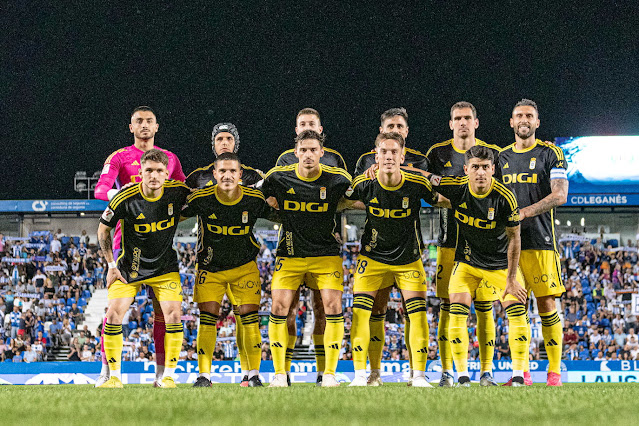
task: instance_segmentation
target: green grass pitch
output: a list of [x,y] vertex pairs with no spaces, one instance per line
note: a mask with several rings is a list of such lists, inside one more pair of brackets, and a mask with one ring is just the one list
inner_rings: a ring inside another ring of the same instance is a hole
[[82,385],[26,386],[0,386],[0,425],[50,424],[72,425],[163,424],[223,424],[227,425],[248,424],[300,425],[309,424],[339,425],[343,424],[364,425],[451,424],[470,425],[474,424],[509,425],[525,424],[546,425],[594,424],[617,425],[637,424],[639,388],[636,384],[568,384],[561,388],[546,388],[543,384],[527,388],[482,388],[475,384],[469,389],[429,389],[407,388],[405,384],[387,384],[379,388],[349,388],[344,384],[339,388],[321,389],[309,384],[297,384],[290,388],[269,389],[241,388],[237,385],[217,385],[211,389],[194,388],[182,384],[176,389],[157,389],[147,385],[129,385],[122,389],[98,389]]

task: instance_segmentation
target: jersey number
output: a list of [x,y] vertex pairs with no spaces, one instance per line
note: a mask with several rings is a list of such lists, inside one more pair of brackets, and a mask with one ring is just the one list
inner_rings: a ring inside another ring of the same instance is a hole
[[443,279],[441,276],[441,274],[443,270],[443,265],[438,265],[438,271],[436,277],[437,280],[439,281]]
[[356,271],[358,274],[362,274],[364,273],[368,263],[366,260],[358,260],[356,268],[358,270]]
[[275,271],[277,271],[281,270],[282,266],[283,259],[282,258],[278,258],[276,262]]

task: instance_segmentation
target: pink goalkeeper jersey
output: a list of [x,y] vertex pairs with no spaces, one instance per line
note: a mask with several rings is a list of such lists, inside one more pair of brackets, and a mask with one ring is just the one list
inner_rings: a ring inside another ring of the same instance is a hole
[[[139,175],[140,165],[140,160],[144,152],[133,145],[120,149],[111,154],[106,160],[103,167],[100,178],[95,188],[95,198],[108,201],[108,191],[113,189],[115,183],[117,190],[128,183],[142,181]],[[162,151],[168,155],[169,161],[168,167],[170,179],[178,180],[184,182],[186,178],[183,172],[182,167],[177,156],[171,152],[155,146],[154,148]],[[121,239],[120,224],[118,223],[115,232],[113,242],[113,249],[115,250],[120,248]]]

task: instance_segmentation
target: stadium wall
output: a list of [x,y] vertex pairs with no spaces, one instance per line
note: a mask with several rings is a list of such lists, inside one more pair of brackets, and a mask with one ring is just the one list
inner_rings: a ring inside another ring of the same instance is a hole
[[[0,384],[9,385],[69,384],[94,384],[100,373],[101,363],[97,362],[86,363],[78,362],[49,362],[45,363],[0,363]],[[562,382],[567,383],[612,383],[639,382],[639,361],[564,361],[561,366],[562,370]],[[155,364],[150,362],[122,362],[123,382],[130,384],[151,384],[155,378]],[[211,373],[212,383],[240,383],[242,376],[239,361],[213,362]],[[382,361],[382,378],[386,383],[407,381],[409,368],[408,361]],[[316,378],[315,362],[293,361],[291,367],[291,382],[296,383],[314,383]],[[180,361],[176,370],[177,383],[194,383],[199,375],[197,361]],[[511,376],[512,366],[510,361],[495,361],[494,366],[494,377],[499,382],[506,382]],[[531,376],[534,382],[545,383],[548,361],[530,361]],[[349,382],[354,378],[353,361],[338,361],[337,378],[343,382]],[[430,381],[438,381],[442,370],[439,361],[430,362],[426,374]],[[273,362],[269,361],[262,361],[260,373],[264,381],[270,382],[274,374]],[[471,380],[479,380],[479,361],[470,361],[468,366]]]

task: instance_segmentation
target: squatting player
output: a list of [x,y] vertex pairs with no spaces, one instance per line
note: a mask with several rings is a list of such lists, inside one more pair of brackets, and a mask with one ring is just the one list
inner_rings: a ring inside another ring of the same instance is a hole
[[555,298],[564,293],[565,289],[561,279],[561,271],[554,230],[554,209],[567,202],[568,186],[565,157],[561,148],[541,141],[535,138],[535,133],[540,124],[536,102],[524,98],[515,105],[510,122],[515,134],[515,143],[502,150],[499,161],[504,183],[512,187],[516,195],[520,208],[521,232],[522,247],[520,263],[527,291],[534,293],[542,323],[542,332],[549,362],[547,386],[562,386],[560,370],[563,342],[563,329],[556,309]]
[[266,197],[274,197],[279,207],[283,225],[280,229],[276,265],[271,284],[273,302],[269,325],[269,336],[275,371],[272,387],[288,387],[285,367],[288,336],[286,319],[297,290],[307,273],[311,274],[321,293],[326,319],[324,342],[326,362],[322,385],[326,387],[340,386],[335,377],[335,372],[344,333],[344,319],[342,309],[342,296],[343,288],[342,263],[339,253],[339,244],[334,233],[336,208],[351,185],[350,175],[342,169],[319,164],[323,152],[323,136],[308,129],[297,136],[295,152],[300,162],[287,166],[274,168],[267,173],[262,189]]
[[[451,108],[449,125],[453,133],[453,138],[432,146],[426,154],[429,172],[439,176],[464,176],[465,152],[473,146],[485,146],[491,150],[495,158],[499,157],[500,148],[475,138],[475,131],[479,125],[476,109],[470,102],[456,102]],[[438,340],[442,371],[439,387],[450,387],[454,385],[452,357],[448,334],[450,303],[448,288],[450,277],[454,264],[457,239],[457,227],[452,210],[439,208],[439,221],[440,229],[438,237],[436,286],[437,297],[441,299],[438,333]],[[492,376],[492,370],[496,335],[492,304],[500,298],[495,289],[484,281],[478,286],[474,300],[477,319],[477,330],[481,367],[480,386],[497,386]],[[501,176],[498,170],[497,176]]]
[[513,386],[524,386],[523,371],[528,358],[527,347],[528,326],[526,312],[526,291],[522,286],[523,278],[518,268],[520,241],[519,209],[514,194],[500,182],[493,178],[495,168],[493,152],[489,147],[477,145],[466,151],[464,170],[467,176],[461,177],[443,177],[436,190],[449,199],[457,224],[458,234],[454,265],[449,284],[450,309],[449,336],[454,361],[458,374],[458,384],[465,387],[470,386],[467,363],[469,340],[467,321],[471,303],[482,280],[503,291],[503,304],[509,320],[509,341],[513,363]]
[[[168,180],[169,157],[161,150],[152,149],[142,154],[140,174],[143,182],[120,191],[111,201],[101,217],[98,232],[98,241],[108,263],[107,281],[109,304],[106,316],[107,320],[103,330],[103,342],[109,367],[110,379],[99,387],[122,388],[120,365],[123,345],[122,320],[142,284],[152,287],[164,314],[166,328],[164,345],[166,357],[164,374],[156,386],[163,387],[176,387],[173,377],[183,339],[183,326],[181,320],[182,292],[177,257],[172,247],[174,237],[180,217],[180,212],[190,192],[189,188],[181,182]],[[123,245],[121,254],[116,264],[111,251],[112,241],[110,232],[118,222],[122,222]]]
[[[320,291],[317,287],[311,275],[307,274],[303,281],[312,290],[313,294],[312,300],[314,317],[314,328],[312,337],[314,345],[317,369],[317,386],[321,385],[325,365],[324,332],[326,323]],[[311,130],[323,135],[323,129],[319,112],[312,108],[304,108],[297,113],[295,130],[296,136],[306,130]],[[297,304],[293,303],[288,314],[287,323],[289,338],[287,347],[286,372],[289,373],[294,349],[297,338],[296,327]],[[320,159],[320,163],[328,166],[341,168],[347,170],[346,164],[341,154],[337,151],[324,146],[324,154]],[[290,149],[283,152],[276,161],[276,166],[285,166],[298,163],[298,159],[295,155],[295,149]],[[293,300],[299,300],[299,294],[302,288],[299,288]]]
[[[231,123],[219,123],[214,126],[212,133],[212,150],[216,158],[224,153],[237,153],[239,150],[240,142],[239,133],[236,126]],[[249,375],[247,352],[243,345],[243,327],[240,312],[231,291],[227,291],[227,296],[232,305],[237,327],[237,343],[242,373],[242,379],[241,386],[249,386]],[[214,173],[214,167],[215,161],[207,166],[193,170],[186,179],[186,183],[190,188],[197,189],[205,188],[213,186],[217,183]],[[242,164],[239,184],[249,187],[255,187],[260,185],[264,177],[261,171],[249,167]]]
[[378,291],[396,282],[402,294],[411,323],[410,334],[405,336],[405,340],[409,340],[413,368],[412,387],[433,387],[427,381],[424,374],[427,360],[429,335],[426,302],[425,272],[421,258],[422,250],[419,216],[422,198],[433,205],[438,201],[439,195],[433,192],[430,182],[423,176],[400,170],[400,166],[404,161],[404,138],[398,133],[380,133],[375,142],[377,149],[376,159],[379,167],[375,181],[365,174],[357,177],[353,183],[353,192],[348,198],[362,201],[366,207],[366,225],[362,236],[361,249],[356,268],[354,285],[353,316],[351,335],[355,377],[349,386],[367,386],[366,365],[370,336],[370,319],[375,297]]
[[238,344],[246,356],[249,387],[262,387],[259,372],[261,357],[261,339],[258,314],[261,297],[261,280],[255,259],[260,247],[253,234],[253,226],[258,218],[268,216],[270,210],[261,191],[240,185],[243,169],[236,154],[227,152],[217,156],[214,162],[213,174],[217,184],[196,191],[190,195],[181,216],[188,217],[198,215],[198,268],[194,296],[200,311],[200,323],[197,336],[199,376],[193,387],[211,387],[210,372],[217,335],[217,322],[219,318],[221,302],[225,293],[230,293],[242,324],[242,333],[238,335]]
[[[368,353],[371,371],[368,381],[369,385],[376,386],[382,385],[381,373],[381,363],[383,347],[385,340],[385,319],[391,286],[389,285],[378,291],[373,308],[370,322],[371,340]],[[399,133],[406,141],[409,131],[407,112],[405,108],[391,108],[381,113],[379,133]],[[404,147],[404,160],[401,165],[403,169],[419,172],[427,170],[427,160],[425,155],[416,150]],[[376,149],[361,155],[357,162],[355,172],[356,176],[366,172],[372,179],[378,166],[375,159]],[[407,338],[405,341],[409,354],[410,371],[408,385],[412,386],[412,361],[410,343]],[[410,318],[405,314],[405,333],[407,337],[410,333]]]
[[[139,106],[133,110],[129,127],[130,131],[134,136],[134,144],[116,151],[107,158],[104,164],[101,175],[95,187],[95,198],[107,201],[111,200],[121,187],[130,183],[140,182],[140,161],[143,154],[153,148],[163,151],[169,158],[168,169],[170,179],[184,181],[185,177],[178,157],[173,153],[155,146],[155,135],[159,128],[155,113],[147,106]],[[156,299],[152,296],[154,311],[153,331],[156,361],[156,382],[162,377],[164,366],[164,317]],[[101,344],[102,360],[102,368],[100,376],[96,382],[96,387],[109,380],[109,370],[103,346]],[[121,234],[119,222],[115,228],[113,250],[114,259],[118,257],[121,245]],[[103,320],[103,328],[107,320]]]

